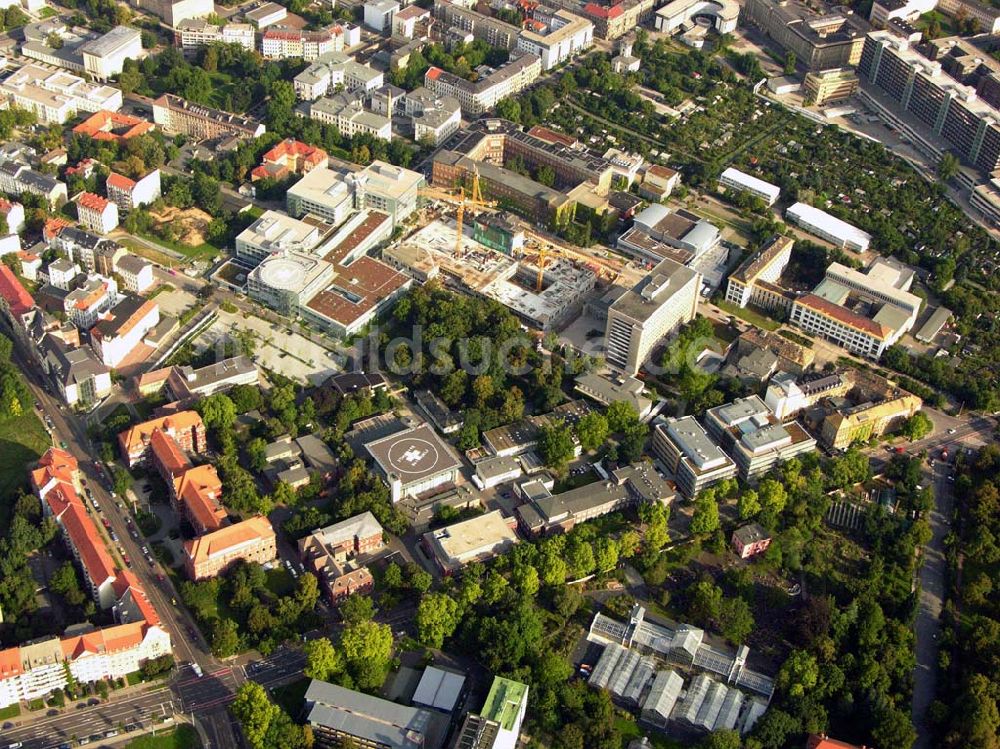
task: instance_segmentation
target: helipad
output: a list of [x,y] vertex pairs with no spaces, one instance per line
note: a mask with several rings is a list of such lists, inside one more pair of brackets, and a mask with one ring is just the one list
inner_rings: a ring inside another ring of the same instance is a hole
[[366,448],[386,476],[396,476],[405,485],[440,473],[452,471],[461,465],[461,461],[453,449],[426,423],[367,444]]

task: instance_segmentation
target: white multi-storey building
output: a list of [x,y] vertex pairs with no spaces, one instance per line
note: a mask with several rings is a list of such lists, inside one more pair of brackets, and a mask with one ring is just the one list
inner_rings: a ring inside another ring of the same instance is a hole
[[79,112],[118,111],[123,104],[122,91],[113,87],[89,83],[80,77],[64,71],[56,71],[36,65],[25,65],[0,83],[0,91],[13,105],[34,113],[41,124],[61,124]]
[[304,100],[314,100],[342,89],[349,93],[361,93],[369,95],[384,85],[384,73],[357,62],[343,52],[335,51],[323,55],[305,70],[294,77],[293,83],[297,96]]
[[391,120],[364,108],[359,100],[350,94],[339,94],[332,97],[323,97],[311,103],[309,110],[310,118],[337,127],[341,134],[350,137],[359,134],[364,134],[387,141],[392,138]]
[[723,171],[718,182],[720,189],[730,190],[748,193],[763,200],[768,206],[772,206],[780,196],[780,188],[776,185],[767,182],[763,180],[730,167]]
[[86,228],[96,233],[104,235],[114,230],[119,225],[119,217],[118,206],[113,202],[94,193],[85,192],[80,194],[76,201],[79,222]]
[[127,26],[117,26],[110,31],[97,39],[85,43],[78,49],[82,55],[85,72],[95,79],[105,81],[121,73],[126,59],[138,60],[143,54],[140,30]]
[[594,27],[591,22],[566,10],[560,9],[553,14],[544,28],[537,31],[525,28],[518,37],[516,48],[540,57],[543,70],[548,71],[592,46]]
[[766,308],[771,308],[767,295],[774,293],[773,288],[790,261],[794,239],[780,235],[774,238],[757,253],[744,262],[729,276],[726,294],[726,300],[742,308],[750,304]]
[[669,259],[663,259],[643,280],[612,303],[609,308],[606,330],[606,355],[608,363],[628,375],[634,375],[643,365],[648,355],[657,343],[694,317],[697,311],[698,294],[701,286],[701,274]]

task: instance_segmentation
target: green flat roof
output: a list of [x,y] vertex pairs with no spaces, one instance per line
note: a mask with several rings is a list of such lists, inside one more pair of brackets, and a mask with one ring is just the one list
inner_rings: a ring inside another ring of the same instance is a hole
[[486,700],[481,716],[500,724],[503,730],[512,730],[521,705],[526,699],[528,689],[527,685],[501,677],[496,677]]

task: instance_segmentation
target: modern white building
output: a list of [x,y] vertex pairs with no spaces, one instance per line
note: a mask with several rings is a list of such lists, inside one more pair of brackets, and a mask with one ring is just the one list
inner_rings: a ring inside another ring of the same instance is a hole
[[201,18],[211,15],[214,11],[214,0],[130,0],[130,4],[141,9],[152,13],[160,17],[168,26],[176,28],[179,23],[187,19],[196,18]]
[[385,213],[391,217],[394,227],[400,224],[416,210],[419,198],[419,191],[426,183],[424,176],[419,172],[376,160],[355,175],[356,181],[356,204],[359,209],[364,208]]
[[722,172],[718,183],[720,190],[732,190],[738,192],[745,192],[761,199],[770,207],[777,201],[780,195],[780,190],[778,186],[730,167]]
[[654,455],[661,460],[674,476],[679,491],[691,500],[700,492],[715,483],[736,476],[737,465],[710,437],[692,415],[679,418],[671,417],[654,423],[652,448]]
[[256,44],[256,35],[254,27],[247,23],[228,23],[222,26],[218,26],[203,19],[189,19],[180,23],[175,30],[175,42],[185,53],[191,53],[205,46],[217,43],[230,44],[235,44],[249,51],[255,50]]
[[657,31],[673,33],[687,26],[697,17],[712,17],[714,29],[720,34],[731,33],[736,30],[740,8],[734,0],[673,0],[656,10],[654,25]]
[[515,518],[505,518],[501,510],[496,510],[423,534],[423,544],[430,558],[436,563],[443,574],[452,574],[471,562],[484,562],[505,552],[520,540],[514,530],[516,523]]
[[871,235],[821,210],[799,201],[787,209],[785,215],[786,219],[800,226],[811,233],[833,243],[839,247],[862,253],[868,250],[871,240]]
[[560,9],[550,16],[547,23],[542,22],[541,27],[535,30],[531,27],[522,30],[517,40],[516,49],[538,56],[541,61],[542,69],[548,71],[565,61],[570,59],[593,45],[594,26],[591,22],[564,9]]
[[461,104],[455,97],[448,96],[440,97],[424,87],[419,87],[403,96],[403,109],[405,116],[410,117],[414,131],[414,141],[421,142],[428,141],[435,145],[440,144],[458,130],[461,124]]
[[54,70],[31,64],[24,66],[10,75],[0,83],[0,91],[11,104],[35,114],[41,124],[62,124],[79,112],[118,111],[123,104],[122,93],[119,89],[104,85],[88,83],[83,78],[61,70]]
[[669,259],[664,259],[640,282],[613,302],[609,308],[606,329],[606,357],[609,364],[627,375],[634,375],[643,366],[648,355],[658,342],[675,331],[683,324],[693,319],[696,313],[701,281],[701,274]]
[[25,213],[23,205],[18,202],[13,202],[0,197],[0,213],[6,221],[9,234],[20,234],[23,230],[25,226]]
[[87,229],[101,235],[107,234],[114,230],[119,225],[119,217],[118,206],[113,202],[94,193],[84,192],[79,195],[76,201],[78,218],[79,222]]
[[282,314],[289,315],[296,314],[299,308],[333,281],[335,272],[332,264],[312,255],[288,250],[273,254],[266,258],[249,273],[247,279],[247,291],[253,297],[262,301]]
[[742,308],[750,304],[767,309],[771,307],[770,295],[783,293],[776,285],[790,260],[795,241],[790,237],[779,235],[770,240],[761,250],[746,260],[729,276],[726,294],[726,300]]
[[400,9],[400,4],[391,0],[370,0],[364,4],[364,24],[370,28],[377,32],[383,33],[391,31],[393,23],[393,17]]
[[539,76],[542,70],[541,58],[534,54],[514,53],[509,62],[475,81],[471,81],[433,66],[428,69],[424,78],[424,86],[438,97],[453,97],[460,102],[462,110],[470,114],[481,114],[495,107],[499,101],[519,93],[534,82]]
[[110,311],[102,316],[91,330],[91,340],[93,347],[103,364],[112,368],[119,366],[142,342],[145,337],[160,321],[159,306],[154,300],[146,300],[140,297],[129,295],[116,304]]
[[368,442],[364,446],[384,480],[390,487],[392,502],[397,502],[406,497],[414,497],[458,482],[462,461],[452,447],[438,436],[434,429],[427,424],[422,424],[388,436]]
[[298,220],[277,211],[269,210],[237,236],[235,242],[236,256],[242,260],[256,264],[273,254],[289,251],[306,253],[317,245],[321,238],[320,229],[315,225]]
[[101,314],[107,311],[118,301],[118,290],[116,281],[112,278],[108,278],[97,275],[90,275],[82,285],[72,291],[63,299],[64,311],[67,316],[78,328],[88,329],[94,325]]
[[336,226],[342,224],[355,209],[355,199],[354,180],[352,175],[345,175],[324,166],[310,171],[288,189],[286,195],[288,213],[295,217],[301,217],[308,213],[316,215]]
[[85,72],[95,79],[105,81],[121,73],[126,59],[139,60],[143,55],[140,30],[131,27],[119,25],[97,39],[85,43],[78,50],[82,54]]
[[265,1],[260,3],[248,10],[244,12],[244,19],[260,30],[279,23],[287,18],[287,9],[283,6],[274,2]]

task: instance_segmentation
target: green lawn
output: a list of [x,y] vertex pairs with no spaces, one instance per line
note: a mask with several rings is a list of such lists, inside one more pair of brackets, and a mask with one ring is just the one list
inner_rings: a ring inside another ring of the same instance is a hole
[[715,303],[718,308],[745,321],[765,330],[774,331],[780,327],[780,323],[748,308],[741,308],[734,304],[725,300],[721,300]]
[[49,6],[45,6],[39,13],[39,18],[43,20],[58,15],[58,12],[53,8]]
[[670,740],[655,731],[648,731],[641,729],[632,718],[619,715],[615,721],[615,726],[618,730],[622,738],[622,746],[626,747],[631,741],[646,736],[650,739],[651,746],[655,749],[679,749],[689,745]]
[[304,702],[304,695],[310,683],[310,679],[304,678],[283,686],[275,687],[272,691],[272,698],[293,720],[298,718],[302,710]]
[[202,745],[196,731],[191,725],[179,725],[165,733],[160,732],[156,735],[141,736],[125,745],[125,749],[199,749]]
[[19,704],[15,703],[4,708],[0,709],[0,721],[5,721],[19,716],[21,712]]
[[30,402],[23,405],[23,414],[0,424],[0,496],[11,497],[12,493],[27,482],[27,470],[52,443]]

